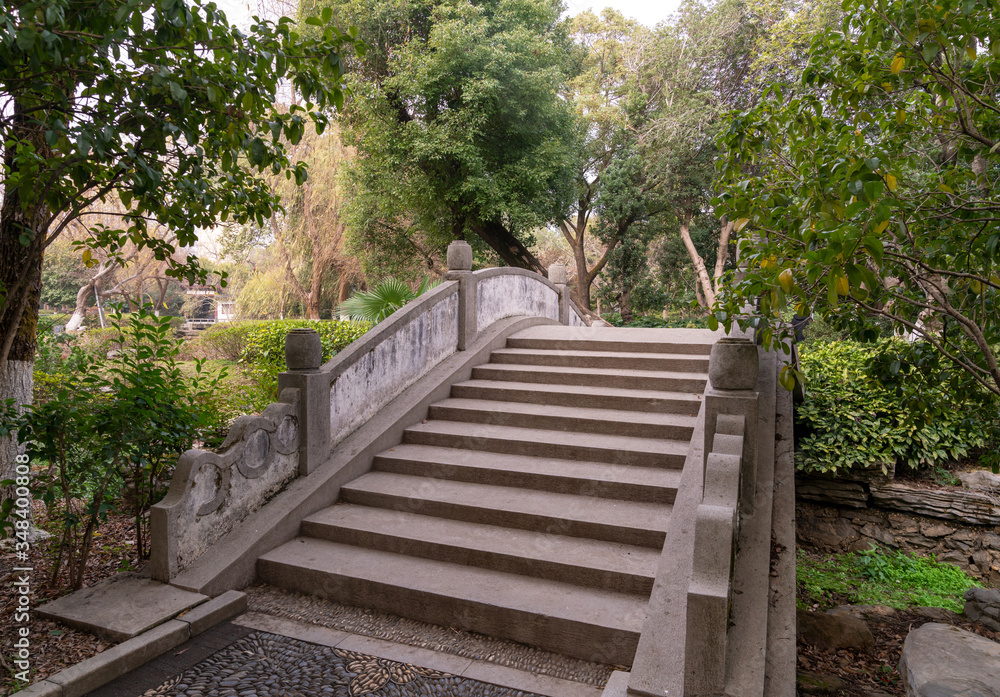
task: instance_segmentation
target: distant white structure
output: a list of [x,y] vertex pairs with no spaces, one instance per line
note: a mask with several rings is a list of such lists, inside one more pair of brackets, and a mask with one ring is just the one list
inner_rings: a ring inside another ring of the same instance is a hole
[[230,322],[235,320],[236,314],[236,301],[225,301],[219,300],[216,304],[216,321],[221,322]]

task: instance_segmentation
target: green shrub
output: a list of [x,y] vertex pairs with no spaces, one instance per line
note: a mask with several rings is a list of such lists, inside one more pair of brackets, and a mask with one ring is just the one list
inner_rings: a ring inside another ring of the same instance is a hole
[[703,328],[707,327],[705,318],[699,317],[684,317],[679,314],[674,314],[666,318],[655,315],[637,315],[631,322],[625,323],[619,313],[613,313],[602,317],[615,327],[643,328]]
[[178,456],[193,445],[214,422],[209,403],[225,373],[207,378],[198,361],[191,376],[185,377],[176,361],[178,346],[171,336],[168,317],[155,317],[147,308],[125,315],[109,311],[108,318],[118,351],[109,358],[85,360],[50,387],[48,397],[19,411],[10,399],[0,406],[0,436],[16,432],[20,441],[26,444],[28,458],[40,467],[31,480],[24,482],[63,524],[53,569],[52,583],[56,584],[64,561],[71,589],[82,587],[97,524],[113,509],[125,509],[133,516],[136,551],[141,559],[148,555],[148,510],[163,494]]
[[887,385],[880,377],[880,357],[910,350],[904,341],[897,339],[883,339],[875,343],[863,344],[847,341],[812,344],[801,348],[801,365],[807,379],[807,399],[796,407],[797,444],[796,464],[803,471],[834,472],[844,469],[881,467],[885,470],[897,463],[912,467],[931,466],[965,457],[973,449],[986,445],[988,430],[997,412],[982,408],[985,395],[950,391],[945,371],[939,369],[911,375],[911,380],[920,382],[920,405],[915,404],[903,391]]
[[271,320],[242,322],[229,325],[214,325],[191,343],[198,345],[190,350],[193,354],[212,359],[224,359],[251,365],[263,363],[280,366],[284,371],[284,348],[285,336],[292,328],[314,328],[320,335],[323,346],[323,360],[328,361],[338,352],[365,333],[370,328],[371,324],[339,320]]
[[800,552],[797,561],[798,602],[801,608],[816,604],[825,609],[840,604],[879,604],[901,609],[911,607],[941,607],[961,613],[965,591],[981,584],[954,565],[939,562],[933,557],[918,557],[898,551],[883,552],[873,546],[870,550],[816,558]]
[[121,349],[120,334],[112,328],[101,329],[93,328],[80,333],[77,340],[77,345],[90,359],[101,361],[105,360],[110,352]]

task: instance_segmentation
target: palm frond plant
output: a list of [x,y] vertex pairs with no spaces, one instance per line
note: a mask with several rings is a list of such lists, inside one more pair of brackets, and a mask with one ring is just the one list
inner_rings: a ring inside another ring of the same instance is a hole
[[385,319],[408,302],[437,286],[438,282],[432,282],[429,277],[425,277],[416,291],[412,290],[407,284],[400,280],[390,277],[380,281],[368,290],[355,293],[338,307],[340,311],[348,314],[352,320],[366,322],[378,323]]

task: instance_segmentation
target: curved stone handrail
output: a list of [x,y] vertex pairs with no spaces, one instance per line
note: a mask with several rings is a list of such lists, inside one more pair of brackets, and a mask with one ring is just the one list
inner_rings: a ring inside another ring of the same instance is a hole
[[449,273],[442,284],[409,303],[322,365],[316,332],[292,331],[286,339],[286,354],[295,357],[292,368],[278,376],[282,403],[270,405],[260,417],[241,417],[234,425],[219,454],[190,450],[180,458],[168,495],[152,511],[151,522],[153,575],[158,580],[169,581],[250,513],[258,509],[297,476],[306,476],[329,458],[334,447],[448,357],[472,344],[478,333],[497,321],[514,316],[539,317],[577,326],[587,323],[569,299],[564,266],[555,264],[550,270],[551,280],[524,269],[502,268],[471,271],[472,251],[467,243],[455,242],[448,249]]
[[298,390],[284,390],[279,403],[270,404],[260,416],[242,416],[235,421],[218,453],[191,449],[179,458],[168,493],[151,511],[151,571],[154,578],[165,582],[200,556],[248,515],[258,509],[298,474],[299,458]]

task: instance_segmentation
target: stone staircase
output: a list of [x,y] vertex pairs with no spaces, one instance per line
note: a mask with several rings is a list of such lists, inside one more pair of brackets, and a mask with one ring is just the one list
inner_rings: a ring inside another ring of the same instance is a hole
[[512,335],[487,364],[474,368],[471,379],[452,385],[450,397],[430,406],[428,419],[405,430],[402,443],[375,456],[371,471],[343,486],[336,504],[304,519],[298,537],[259,558],[258,577],[272,585],[432,623],[463,628],[594,661],[629,666],[634,655],[706,381],[712,336],[688,332],[683,341],[668,330],[617,330],[613,340],[559,326],[537,326]]

